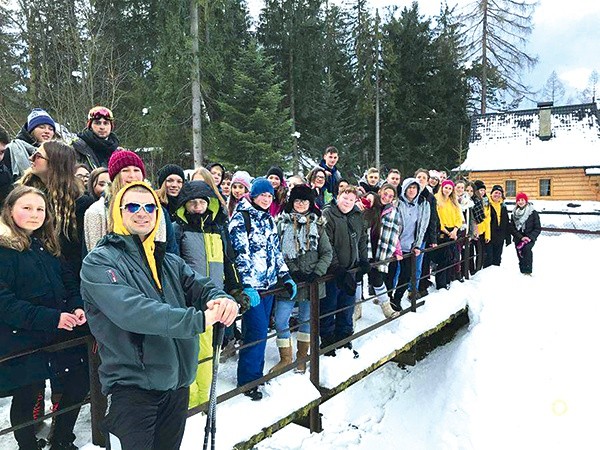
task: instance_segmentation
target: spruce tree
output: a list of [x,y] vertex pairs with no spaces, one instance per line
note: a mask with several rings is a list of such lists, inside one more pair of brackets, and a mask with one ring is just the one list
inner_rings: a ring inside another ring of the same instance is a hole
[[258,174],[265,173],[271,165],[277,164],[289,169],[293,163],[290,155],[291,143],[291,122],[288,109],[282,107],[284,96],[282,92],[282,82],[277,79],[273,64],[255,40],[251,40],[234,63],[230,73],[233,86],[231,93],[223,96],[222,100],[218,101],[220,120],[212,125],[216,130],[216,141],[218,145],[213,149],[216,160],[225,164],[233,170],[239,168],[251,171]]

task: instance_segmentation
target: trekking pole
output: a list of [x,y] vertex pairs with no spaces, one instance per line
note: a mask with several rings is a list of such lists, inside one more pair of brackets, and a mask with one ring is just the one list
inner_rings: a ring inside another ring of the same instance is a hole
[[211,439],[211,449],[215,450],[216,420],[216,416],[217,394],[216,390],[219,359],[225,332],[225,326],[221,323],[217,322],[213,326],[214,339],[213,340],[213,361],[212,376],[207,414],[207,418],[205,428],[205,432],[203,450],[207,450],[208,446],[208,438],[210,433]]

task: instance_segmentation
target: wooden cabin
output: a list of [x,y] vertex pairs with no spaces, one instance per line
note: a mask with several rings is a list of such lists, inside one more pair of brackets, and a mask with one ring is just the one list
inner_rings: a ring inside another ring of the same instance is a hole
[[481,179],[490,190],[493,184],[503,185],[507,199],[515,196],[517,192],[524,191],[530,198],[549,200],[587,200],[600,201],[600,116],[596,103],[553,107],[552,102],[538,103],[538,108],[504,113],[493,113],[474,116],[472,120],[467,156],[463,163],[454,170],[471,180]]

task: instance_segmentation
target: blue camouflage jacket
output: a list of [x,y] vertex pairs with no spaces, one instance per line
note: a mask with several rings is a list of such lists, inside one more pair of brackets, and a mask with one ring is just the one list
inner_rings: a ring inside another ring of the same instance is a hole
[[[272,287],[277,283],[277,279],[287,274],[289,270],[282,256],[278,234],[273,220],[269,213],[255,209],[247,198],[243,198],[238,204],[229,224],[229,231],[232,245],[236,256],[235,262],[244,287],[251,287],[258,290],[266,290]],[[249,229],[247,230],[244,215],[249,218]]]

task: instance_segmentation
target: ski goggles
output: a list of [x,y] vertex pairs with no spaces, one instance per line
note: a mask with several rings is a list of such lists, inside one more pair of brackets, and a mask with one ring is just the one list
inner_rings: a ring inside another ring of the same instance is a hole
[[143,208],[147,214],[153,214],[157,209],[157,205],[153,203],[142,204],[138,203],[132,203],[128,203],[120,207],[121,210],[126,210],[133,215],[137,213]]
[[88,120],[97,120],[103,118],[107,120],[112,121],[114,120],[113,114],[111,110],[105,107],[94,107],[89,111],[88,116]]

